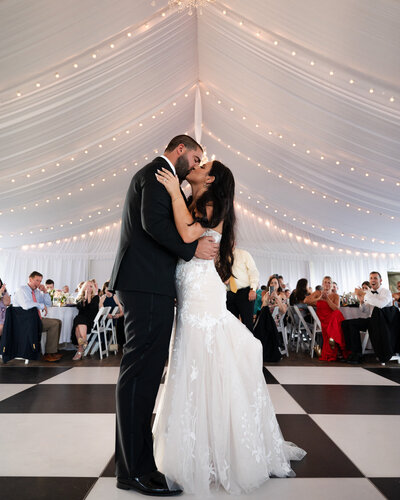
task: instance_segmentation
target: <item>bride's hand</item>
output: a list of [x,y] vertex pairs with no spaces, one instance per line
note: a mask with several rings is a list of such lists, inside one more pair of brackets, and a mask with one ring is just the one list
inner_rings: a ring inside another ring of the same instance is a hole
[[179,178],[171,172],[167,168],[162,168],[162,170],[157,170],[157,173],[155,174],[157,181],[164,185],[170,195],[172,199],[181,196]]

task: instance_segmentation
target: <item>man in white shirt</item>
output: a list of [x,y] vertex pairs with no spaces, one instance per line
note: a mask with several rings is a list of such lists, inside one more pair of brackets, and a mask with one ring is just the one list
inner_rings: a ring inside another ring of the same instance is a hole
[[360,288],[355,288],[355,293],[359,299],[360,303],[360,310],[365,313],[368,313],[368,318],[359,318],[348,320],[344,320],[341,325],[344,335],[347,349],[352,352],[347,361],[352,364],[359,364],[362,360],[362,348],[361,344],[360,331],[364,331],[368,330],[371,315],[374,307],[384,308],[392,305],[392,296],[390,290],[381,287],[382,280],[380,272],[372,271],[369,276],[370,289],[366,291]]
[[227,294],[227,309],[243,322],[252,333],[253,331],[253,322],[254,302],[256,298],[256,292],[259,281],[259,274],[252,256],[246,251],[235,247],[234,252],[234,261],[232,271],[233,275],[229,281],[229,288]]
[[44,276],[35,270],[29,276],[28,284],[20,287],[15,294],[13,298],[13,305],[16,307],[21,307],[26,310],[36,307],[42,322],[42,331],[47,331],[46,346],[46,353],[43,360],[50,362],[58,361],[62,356],[57,353],[60,333],[61,329],[61,320],[52,318],[46,318],[47,312],[47,308],[53,304],[45,286],[40,283]]

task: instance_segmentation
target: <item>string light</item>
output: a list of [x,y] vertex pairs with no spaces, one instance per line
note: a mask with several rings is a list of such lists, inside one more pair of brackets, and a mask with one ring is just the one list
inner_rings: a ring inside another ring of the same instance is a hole
[[[225,100],[222,100],[221,96],[214,90],[208,89],[202,82],[201,86],[205,91],[207,97],[221,104],[222,102],[222,107],[232,112],[236,112],[238,116],[245,116],[242,110],[238,109],[236,104],[229,103]],[[318,152],[318,148],[314,148],[316,154],[321,161],[325,161],[340,166],[345,170],[347,166],[345,161],[340,161],[336,158],[339,155],[346,159],[347,153],[343,152],[335,152],[335,154],[327,151],[322,154]],[[246,123],[249,122],[249,126],[255,126],[260,134],[263,134],[263,130],[268,131],[268,135],[283,140],[285,136],[280,132],[271,130],[266,124],[260,123],[259,119],[251,120],[246,114]],[[379,172],[375,174],[366,176],[365,171],[362,166],[358,166],[359,175],[365,175],[365,177],[369,177],[372,182],[380,178]],[[287,139],[283,144],[291,145],[295,144],[296,150],[302,151],[298,148],[299,142],[296,138],[292,137]],[[392,182],[394,183],[398,181],[398,177],[396,178],[387,175],[386,177]],[[308,146],[305,151],[307,155],[311,155],[311,150]],[[355,172],[356,170],[354,166],[350,166],[350,171]]]
[[56,72],[54,68],[47,73],[43,75],[40,82],[36,82],[28,81],[24,83],[24,87],[15,91],[6,90],[5,97],[1,102],[7,102],[13,100],[15,95],[18,97],[27,96],[36,91],[42,90],[51,85],[55,84],[54,77],[58,84],[64,79],[71,75],[71,67],[75,70],[79,68],[89,69],[94,64],[98,64],[98,60],[100,56],[105,56],[114,55],[116,46],[124,51],[125,46],[130,43],[131,39],[142,33],[143,29],[147,30],[158,23],[163,21],[172,14],[167,7],[149,17],[143,26],[133,26],[120,33],[111,37],[92,48],[90,52],[84,52],[77,56],[74,56],[75,61],[68,60],[58,67]]
[[[32,167],[29,174],[20,173],[20,179],[13,178],[8,180],[14,184],[18,180],[22,187],[29,186],[31,182],[34,182],[34,176],[44,173],[51,168],[59,170],[59,167],[63,167],[64,171],[71,172],[71,167],[66,165],[67,161],[69,164],[81,161],[86,162],[90,147],[93,151],[96,146],[98,150],[103,150],[107,147],[109,151],[115,151],[116,143],[118,147],[125,147],[130,141],[135,140],[130,138],[125,139],[126,136],[130,135],[130,131],[124,129],[114,130],[107,136],[94,141],[90,146],[84,146],[79,150],[74,152],[72,157],[69,154],[61,158],[51,160],[46,164],[46,168],[36,167]],[[145,126],[153,126],[150,122],[164,115],[161,109],[149,111],[147,116],[141,117],[141,121],[138,125],[141,129]],[[182,93],[179,97],[174,96],[171,104],[174,108],[180,105],[187,105]],[[196,86],[192,86],[186,90],[185,94],[193,94]],[[82,163],[77,163],[73,171],[82,169]],[[127,125],[134,129],[138,122],[132,122]],[[3,176],[3,180],[7,181],[7,176]],[[33,201],[29,206],[34,207]],[[93,162],[93,155],[91,155],[92,160]],[[15,172],[10,175],[15,175]]]
[[[87,233],[83,233],[69,237],[63,239],[63,242],[68,243],[72,241],[76,241],[80,238],[82,239],[86,239],[86,237],[93,237],[96,233],[100,234],[104,231],[110,231],[111,225],[115,228],[121,224],[121,219],[119,221],[107,224],[108,225],[91,230]],[[22,245],[21,250],[25,251],[38,248],[40,249],[47,245],[47,246],[58,245],[61,243],[61,238],[56,240],[43,242],[32,244]]]
[[[276,171],[259,162],[251,160],[253,164],[266,171],[267,173],[272,175],[284,182],[290,183],[291,185],[296,186],[300,189],[306,191],[310,192],[314,195],[316,194],[320,196],[325,200],[334,202],[337,198],[312,188],[304,183],[297,182],[292,179],[281,174],[281,172]],[[351,208],[364,213],[368,215],[375,215],[386,218],[392,221],[391,215],[385,214],[381,212],[371,211],[370,209],[362,208],[351,203],[343,201],[339,203],[339,199],[335,206],[339,206],[341,204],[345,205],[346,207]],[[238,155],[242,155],[243,154],[239,151],[234,150],[231,146],[227,145],[223,140],[219,141],[223,146],[232,151]],[[209,136],[215,137],[211,132],[205,129],[208,133]],[[397,220],[400,220],[400,217],[396,217]]]

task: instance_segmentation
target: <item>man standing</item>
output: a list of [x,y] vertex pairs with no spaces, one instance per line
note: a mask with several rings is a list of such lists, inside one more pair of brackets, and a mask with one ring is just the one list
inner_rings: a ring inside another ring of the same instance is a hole
[[120,242],[109,285],[109,291],[116,291],[124,310],[126,339],[117,388],[116,464],[117,486],[122,489],[133,489],[147,495],[168,496],[181,494],[180,488],[169,489],[164,475],[158,471],[154,460],[151,424],[152,414],[159,385],[167,357],[173,321],[175,291],[174,274],[178,256],[188,262],[194,256],[204,259],[214,259],[219,248],[211,237],[201,238],[198,242],[184,244],[174,225],[171,199],[167,191],[156,179],[155,175],[158,169],[168,168],[182,181],[190,170],[199,167],[203,151],[200,145],[189,136],[181,135],[172,139],[161,157],[156,158],[134,175],[127,194],[123,211]]
[[53,318],[46,318],[47,312],[47,308],[52,306],[51,298],[45,286],[41,284],[44,275],[34,270],[29,276],[28,284],[20,287],[15,294],[13,298],[13,305],[17,307],[21,307],[26,310],[31,308],[36,307],[42,322],[42,330],[47,332],[46,344],[44,360],[50,362],[58,361],[63,355],[57,353],[61,327],[61,320]]
[[252,333],[253,331],[253,325],[254,303],[259,280],[259,274],[252,256],[246,251],[236,247],[234,250],[234,262],[232,270],[233,275],[229,281],[229,289],[227,292],[227,309],[238,318],[240,315],[241,320]]
[[362,360],[362,348],[361,344],[360,331],[364,331],[368,330],[370,322],[370,318],[374,307],[382,308],[392,305],[392,296],[390,290],[381,287],[382,280],[379,272],[372,271],[369,276],[370,289],[365,291],[361,288],[356,288],[355,293],[359,299],[361,311],[369,315],[365,318],[359,318],[348,320],[344,320],[341,324],[345,339],[346,347],[351,353],[347,361],[352,364],[359,364]]

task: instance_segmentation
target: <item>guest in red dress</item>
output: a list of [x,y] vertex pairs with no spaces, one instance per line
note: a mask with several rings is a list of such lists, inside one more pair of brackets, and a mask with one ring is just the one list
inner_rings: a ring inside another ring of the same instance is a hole
[[337,361],[338,355],[346,360],[348,353],[346,350],[344,336],[341,327],[341,322],[345,319],[339,309],[340,303],[340,296],[336,293],[332,292],[332,278],[328,276],[324,276],[322,284],[322,290],[313,292],[312,294],[305,298],[304,302],[309,305],[316,306],[316,313],[321,322],[323,342],[321,355],[319,359],[322,361]]

